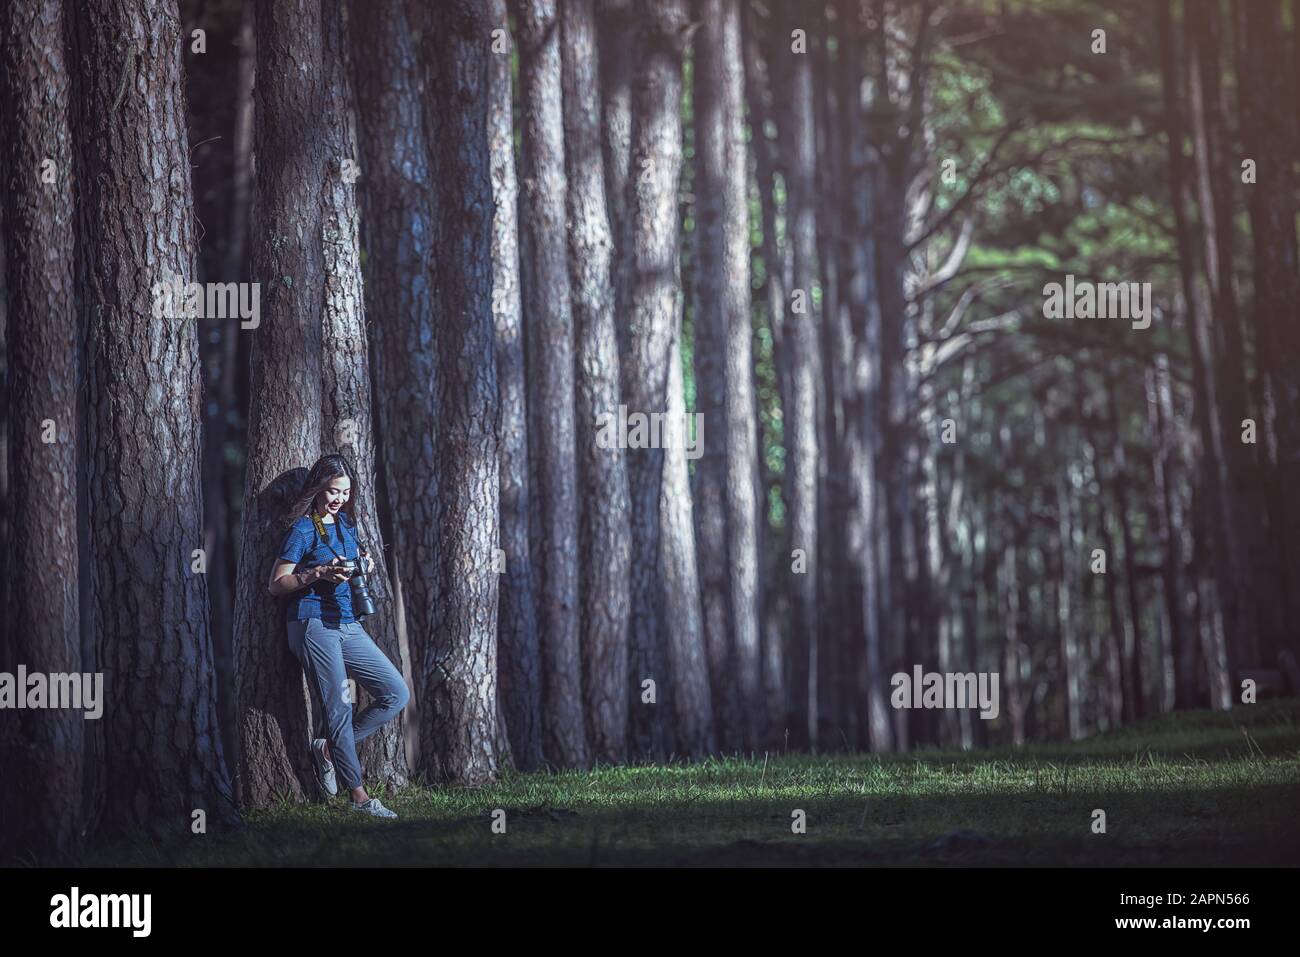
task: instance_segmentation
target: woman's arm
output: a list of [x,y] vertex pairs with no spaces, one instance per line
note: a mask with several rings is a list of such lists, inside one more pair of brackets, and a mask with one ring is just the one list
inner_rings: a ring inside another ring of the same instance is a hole
[[347,576],[344,572],[330,569],[330,565],[336,564],[337,559],[328,565],[318,566],[295,573],[296,563],[288,561],[277,562],[272,569],[268,590],[271,595],[277,597],[290,594],[323,579],[335,583],[346,580]]

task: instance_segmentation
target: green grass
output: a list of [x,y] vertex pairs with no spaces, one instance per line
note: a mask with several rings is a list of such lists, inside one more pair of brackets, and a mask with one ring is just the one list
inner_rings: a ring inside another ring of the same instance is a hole
[[[1069,865],[1297,865],[1300,857],[1300,700],[1242,707],[1230,714],[1203,711],[1167,715],[1082,741],[975,752],[926,750],[900,756],[797,755],[717,759],[686,765],[601,768],[591,772],[506,774],[497,785],[478,789],[413,787],[383,798],[401,820],[381,821],[355,816],[341,802],[279,808],[246,815],[247,829],[229,837],[197,836],[171,848],[141,841],[102,849],[86,858],[86,865],[220,866],[661,865]],[[967,829],[980,836],[927,850],[937,838]],[[491,810],[505,808],[507,833],[492,834]],[[807,834],[791,833],[791,811],[806,811]],[[1107,834],[1092,834],[1092,811],[1106,811]]]

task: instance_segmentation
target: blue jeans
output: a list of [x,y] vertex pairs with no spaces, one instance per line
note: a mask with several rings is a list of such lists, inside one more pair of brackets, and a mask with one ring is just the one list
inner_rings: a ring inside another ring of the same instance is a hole
[[[360,622],[328,624],[317,618],[287,622],[289,645],[319,690],[325,713],[332,759],[341,785],[350,790],[362,786],[362,776],[356,745],[395,717],[408,703],[410,695],[402,675],[364,630]],[[374,700],[355,719],[347,679],[349,672]]]

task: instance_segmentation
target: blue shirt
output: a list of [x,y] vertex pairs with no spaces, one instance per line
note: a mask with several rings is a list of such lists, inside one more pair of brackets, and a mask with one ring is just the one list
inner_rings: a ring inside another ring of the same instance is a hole
[[[357,559],[358,545],[350,517],[340,510],[333,523],[323,525],[331,550],[322,540],[309,516],[302,516],[295,521],[287,533],[279,552],[279,561],[295,563],[295,572],[331,562],[336,556]],[[335,583],[322,579],[287,596],[285,600],[287,621],[319,618],[330,624],[355,622],[350,599],[350,587],[347,581]]]

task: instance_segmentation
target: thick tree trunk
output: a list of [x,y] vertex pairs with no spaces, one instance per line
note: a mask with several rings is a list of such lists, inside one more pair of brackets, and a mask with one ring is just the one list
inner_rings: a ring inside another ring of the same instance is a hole
[[[81,673],[77,511],[78,333],[75,287],[75,234],[69,70],[65,59],[63,7],[59,0],[15,0],[0,10],[0,167],[7,171],[2,205],[4,290],[9,317],[6,324],[9,433],[6,438],[10,481],[3,505],[10,524],[2,544],[10,569],[3,592],[6,638],[0,641],[0,671],[12,675],[23,665],[31,673]],[[70,862],[78,854],[83,836],[82,802],[84,713],[69,707],[5,713],[0,727],[0,862],[15,852],[42,864]]]
[[837,81],[839,87],[841,168],[847,178],[848,201],[841,213],[844,219],[840,245],[843,297],[848,312],[851,355],[845,381],[844,427],[849,519],[845,538],[846,570],[860,608],[857,614],[859,651],[851,657],[862,662],[858,680],[862,698],[864,739],[875,753],[891,750],[892,744],[877,592],[876,546],[878,405],[880,310],[877,289],[874,237],[872,232],[873,170],[868,158],[867,134],[860,93],[861,71],[865,60],[864,29],[855,0],[841,0],[836,12],[840,20]]
[[701,596],[715,713],[724,748],[754,748],[759,742],[757,723],[761,710],[761,649],[759,644],[757,579],[758,465],[750,324],[749,233],[745,142],[743,137],[744,89],[739,0],[705,0],[697,16],[703,25],[696,47],[694,112],[697,167],[699,284],[694,327],[697,410],[708,424],[708,439],[697,462],[694,484]]
[[[140,827],[156,835],[188,833],[194,810],[204,810],[209,834],[239,823],[218,730],[206,580],[191,566],[202,539],[199,351],[195,323],[168,301],[163,317],[152,316],[156,284],[194,279],[195,234],[182,78],[180,22],[175,3],[162,0],[105,0],[79,5],[77,18],[80,169],[89,336],[87,420],[90,503],[90,549],[95,628],[104,670],[105,830]],[[168,733],[154,733],[160,721]]]
[[579,533],[580,565],[584,569],[580,609],[583,692],[587,734],[594,759],[619,764],[626,758],[630,532],[628,488],[624,449],[603,447],[597,439],[602,421],[617,420],[621,394],[611,266],[613,245],[605,199],[605,176],[601,148],[601,118],[594,0],[566,0],[562,8],[564,125],[567,190],[569,267],[574,319],[576,391],[576,433],[582,502]]
[[573,351],[574,333],[566,249],[566,195],[564,130],[563,126],[561,37],[555,0],[518,0],[516,8],[520,49],[520,82],[523,114],[520,211],[529,416],[529,456],[536,482],[532,490],[532,550],[538,574],[537,606],[543,656],[543,740],[547,757],[564,767],[585,767],[590,759],[583,714],[579,584],[579,540]]
[[[898,28],[897,15],[890,17],[883,0],[877,0],[873,14],[881,25],[872,55],[877,71],[871,131],[879,141],[877,152],[880,156],[873,212],[877,284],[880,313],[877,421],[880,438],[877,445],[878,515],[879,546],[877,599],[882,637],[890,672],[909,671],[916,659],[916,651],[910,647],[909,582],[913,567],[909,547],[911,523],[911,499],[908,487],[908,436],[910,407],[906,363],[908,307],[905,295],[907,192],[912,172],[909,144],[897,129],[904,120],[898,92],[910,79],[897,53],[886,43],[884,26],[887,22]],[[893,714],[896,749],[908,751],[916,722],[909,720],[909,711],[899,710]]]
[[787,228],[792,249],[793,273],[783,332],[791,372],[790,403],[785,415],[787,454],[791,564],[791,617],[788,648],[790,690],[788,725],[794,747],[816,747],[818,724],[818,514],[818,391],[821,373],[818,340],[821,316],[813,295],[817,264],[816,197],[814,187],[816,156],[812,67],[808,54],[793,52],[789,38],[793,29],[806,29],[805,17],[799,4],[784,2],[773,53],[774,83],[783,86],[786,98],[781,131],[787,178]]
[[[324,258],[325,292],[323,314],[321,453],[341,453],[354,465],[359,487],[353,494],[358,540],[376,562],[375,571],[366,577],[381,611],[363,622],[364,629],[400,671],[402,663],[392,591],[384,558],[385,546],[379,523],[375,461],[376,447],[358,232],[359,215],[355,182],[360,157],[357,150],[348,30],[352,28],[342,0],[323,0],[325,110],[322,139],[329,159],[322,194],[322,237]],[[366,775],[392,789],[404,787],[408,779],[402,730],[402,717],[390,722],[363,742],[360,755]],[[357,714],[368,700],[364,688],[358,687]]]
[[[204,492],[209,583],[220,715],[225,753],[233,757],[239,750],[233,639],[234,606],[238,555],[233,533],[231,505],[242,492],[242,470],[231,467],[226,458],[226,448],[233,431],[232,424],[240,414],[238,384],[246,362],[240,366],[240,342],[248,343],[239,324],[229,323],[218,326],[219,356],[215,356],[216,374],[208,379],[205,397],[204,452]],[[250,281],[248,245],[251,208],[254,123],[253,90],[256,68],[255,3],[249,0],[241,8],[238,42],[239,49],[232,142],[232,181],[224,260],[218,278],[222,283]]]
[[[643,2],[638,8],[639,31],[632,88],[632,111],[625,234],[622,243],[625,253],[626,304],[621,359],[622,386],[629,414],[663,414],[669,411],[670,359],[677,346],[679,276],[677,191],[681,165],[682,135],[680,114],[682,57],[690,32],[685,0],[667,0],[661,3]],[[631,616],[629,656],[632,708],[629,726],[629,745],[632,758],[663,759],[676,741],[672,703],[690,690],[682,676],[671,673],[667,646],[670,621],[683,618],[683,596],[667,592],[661,566],[661,493],[664,483],[665,457],[663,448],[629,448],[628,469],[632,529]],[[646,681],[653,681],[657,696],[651,704]]]
[[[518,193],[515,169],[511,66],[510,55],[495,55],[489,63],[489,81],[492,101],[489,124],[494,200],[493,243],[493,300],[499,401],[501,548],[505,554],[505,569],[500,588],[498,651],[499,694],[515,765],[521,770],[535,770],[542,762],[541,654],[535,604],[534,582],[536,577],[529,548],[530,503],[525,368],[519,264]],[[502,30],[507,28],[506,0],[490,0],[490,17]]]
[[422,766],[436,780],[474,786],[494,781],[497,774],[497,642],[499,506],[498,397],[492,305],[492,235],[494,207],[491,178],[489,58],[494,55],[485,39],[496,25],[474,0],[458,0],[440,13],[439,54],[433,80],[443,127],[433,143],[435,180],[442,187],[442,217],[437,237],[440,271],[438,443],[450,452],[442,457],[440,479],[440,549],[432,566],[439,601],[434,632],[417,637],[427,649],[418,677],[424,701],[425,733],[422,739]]
[[431,423],[439,423],[437,325],[432,311],[438,301],[436,263],[438,211],[427,138],[422,119],[422,71],[403,0],[383,0],[352,17],[355,79],[359,105],[364,243],[367,251],[365,297],[367,324],[373,341],[372,361],[385,492],[391,520],[393,548],[387,562],[395,596],[393,611],[406,635],[413,685],[413,701],[404,714],[407,731],[423,749],[426,736],[437,732],[423,698],[419,676],[429,662],[430,637],[436,633],[439,608],[434,563],[439,553],[439,443]]
[[728,424],[726,417],[726,322],[723,287],[728,281],[723,264],[726,248],[723,206],[728,177],[724,91],[727,67],[720,50],[727,17],[720,0],[707,0],[695,10],[702,27],[695,45],[693,105],[696,166],[696,251],[694,329],[695,407],[708,428],[708,441],[702,445],[691,485],[703,633],[707,650],[714,715],[722,748],[729,752],[744,747],[744,719],[733,634],[727,510]]
[[323,145],[303,133],[301,116],[321,117],[325,106],[320,3],[275,3],[264,0],[258,7],[257,139],[258,225],[254,270],[261,292],[261,318],[254,335],[244,513],[236,597],[235,646],[241,751],[237,780],[241,804],[260,808],[284,797],[300,800],[314,789],[310,757],[310,699],[302,667],[288,648],[283,603],[267,594],[267,580],[285,531],[284,515],[320,450],[322,396],[321,323],[325,287],[321,200],[329,162]]
[[665,442],[662,488],[660,498],[660,563],[667,613],[662,623],[666,631],[668,674],[673,678],[669,692],[674,722],[674,742],[666,745],[671,754],[700,758],[717,750],[708,660],[700,598],[692,498],[685,444],[691,439],[687,429],[680,340],[680,313],[670,352],[666,428],[673,437]]
[[616,333],[619,338],[620,356],[624,348],[622,337],[624,326],[616,320],[625,314],[628,285],[626,270],[630,257],[624,242],[625,235],[631,136],[631,88],[635,50],[631,0],[597,0],[601,117],[601,141],[607,211],[613,244],[611,276],[615,292]]

